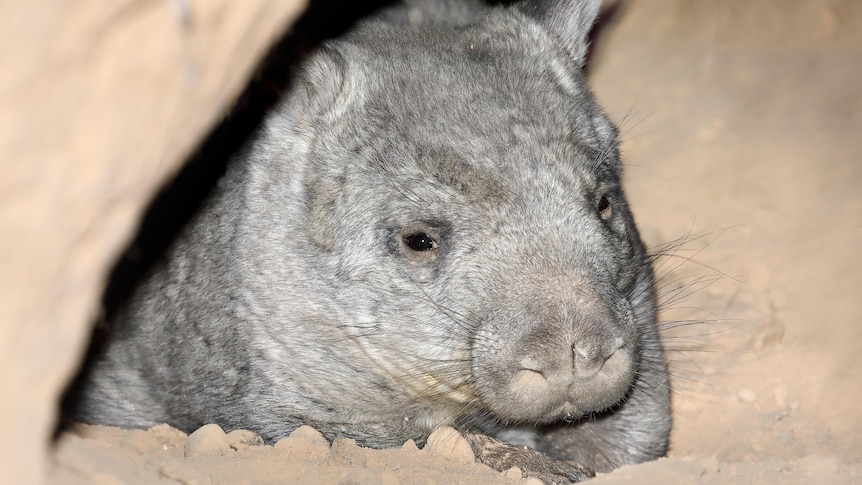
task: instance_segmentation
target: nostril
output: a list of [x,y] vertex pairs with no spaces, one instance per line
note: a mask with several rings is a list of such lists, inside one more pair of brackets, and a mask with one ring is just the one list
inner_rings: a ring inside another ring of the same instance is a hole
[[527,356],[522,356],[519,362],[520,368],[524,370],[536,372],[542,374],[542,365],[534,356],[530,355],[525,355]]
[[608,356],[601,346],[593,342],[579,342],[574,347],[574,354],[575,361],[582,361],[587,362],[602,361]]
[[534,391],[540,388],[548,386],[547,381],[541,372],[529,369],[522,369],[516,373],[511,381],[511,385],[515,388],[522,389],[526,389]]
[[592,360],[593,349],[590,346],[583,343],[577,343],[573,348],[575,355],[575,360],[585,360],[587,361]]
[[573,347],[574,357],[574,366],[576,373],[579,378],[590,378],[596,375],[602,368],[608,359],[624,346],[624,341],[621,337],[617,337],[608,344],[604,345],[597,342],[583,341],[578,343]]
[[519,369],[516,373],[513,382],[520,386],[522,385],[535,389],[540,387],[550,389],[557,389],[569,387],[573,380],[571,363],[568,359],[550,358],[554,356],[544,356],[547,358],[542,359],[531,356],[524,356],[519,363]]
[[602,343],[593,341],[582,341],[575,344],[573,348],[576,360],[593,361],[598,361],[602,362],[611,356],[618,350],[624,346],[624,341],[622,337],[616,337],[613,341],[606,345],[602,345]]

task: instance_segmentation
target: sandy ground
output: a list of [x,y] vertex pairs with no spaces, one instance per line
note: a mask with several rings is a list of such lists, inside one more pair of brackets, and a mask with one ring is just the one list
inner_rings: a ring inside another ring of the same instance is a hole
[[[630,2],[604,27],[595,49],[590,77],[603,106],[621,124],[629,199],[648,245],[667,254],[657,260],[665,341],[673,375],[674,427],[669,458],[626,468],[595,478],[594,483],[862,483],[862,363],[856,354],[862,338],[862,256],[862,139],[862,4],[853,0],[810,2],[768,1],[693,2],[669,1]],[[206,428],[190,437],[164,426],[146,432],[82,426],[58,437],[50,481],[69,483],[517,483],[517,472],[504,476],[474,463],[460,450],[421,451],[410,443],[397,450],[371,451],[340,441],[330,448],[309,430],[269,447],[256,444],[254,437]],[[441,448],[458,442],[446,437]]]

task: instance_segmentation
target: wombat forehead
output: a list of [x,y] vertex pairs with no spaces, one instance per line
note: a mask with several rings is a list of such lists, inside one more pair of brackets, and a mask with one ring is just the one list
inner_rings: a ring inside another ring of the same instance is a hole
[[[609,145],[616,139],[612,128],[587,93],[583,96],[565,91],[544,68],[502,58],[479,68],[458,64],[474,62],[465,59],[449,60],[445,52],[423,52],[415,61],[412,69],[387,64],[396,61],[379,59],[361,67],[360,83],[365,85],[365,93],[353,113],[354,118],[363,120],[363,133],[392,138],[393,144],[440,146],[449,147],[466,158],[485,158],[502,161],[508,156],[514,146],[569,145],[570,156],[590,152],[589,156],[594,159],[599,151],[615,154]],[[599,130],[604,130],[606,136],[599,136]],[[355,130],[351,135],[358,141]]]
[[448,187],[471,202],[478,203],[504,203],[512,197],[511,191],[502,183],[499,171],[495,171],[492,167],[484,166],[480,163],[468,161],[465,157],[453,150],[439,147],[420,147],[417,151],[416,162],[419,170],[423,176],[430,178]]
[[449,29],[437,31],[417,31],[367,32],[340,45],[344,49],[362,54],[344,58],[362,58],[361,62],[351,64],[347,73],[358,75],[366,91],[365,100],[371,102],[375,110],[384,111],[395,106],[395,115],[417,115],[430,122],[437,118],[463,129],[468,123],[459,123],[459,118],[472,124],[489,117],[492,123],[503,115],[527,111],[533,116],[562,115],[571,108],[572,96],[589,94],[579,70],[568,56],[534,39],[536,29],[525,26],[515,27],[510,22],[501,31],[493,25],[478,24],[467,29]]
[[[485,185],[492,193],[476,193],[477,199],[500,191],[500,180],[524,175],[532,167],[545,176],[560,169],[574,177],[576,165],[587,170],[578,174],[592,178],[606,160],[616,165],[615,150],[600,145],[595,134],[593,105],[578,102],[570,96],[552,89],[538,89],[539,83],[552,83],[546,79],[533,80],[540,93],[528,93],[515,89],[511,80],[499,80],[491,74],[484,78],[444,76],[446,82],[434,82],[438,72],[424,76],[414,72],[412,77],[402,72],[387,74],[377,72],[369,74],[372,89],[356,107],[354,119],[362,120],[363,131],[350,131],[350,143],[361,145],[379,161],[389,160],[397,166],[415,160],[420,171],[461,192],[470,185]],[[520,180],[505,180],[519,186]],[[510,72],[505,77],[516,76]]]

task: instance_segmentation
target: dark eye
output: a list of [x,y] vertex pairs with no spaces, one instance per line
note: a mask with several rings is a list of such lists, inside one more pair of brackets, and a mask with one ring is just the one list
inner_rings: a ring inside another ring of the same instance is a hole
[[426,233],[421,232],[417,232],[404,237],[403,239],[405,244],[413,251],[438,251],[438,244],[431,236]]
[[610,217],[612,212],[610,202],[606,195],[602,195],[598,202],[598,211],[601,217],[606,220]]

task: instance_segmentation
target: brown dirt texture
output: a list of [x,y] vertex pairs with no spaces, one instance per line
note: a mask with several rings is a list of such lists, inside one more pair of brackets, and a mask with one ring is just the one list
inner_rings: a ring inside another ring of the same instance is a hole
[[251,0],[240,2],[214,2],[198,0],[78,0],[5,0],[0,3],[0,229],[0,438],[0,483],[39,483],[57,416],[57,399],[80,360],[109,270],[135,230],[139,216],[160,184],[171,175],[209,129],[227,112],[266,49],[286,29],[303,5],[299,0]]
[[[663,334],[673,380],[674,427],[669,458],[626,467],[595,478],[592,483],[862,483],[862,364],[856,350],[862,340],[862,195],[862,1],[722,1],[655,0],[620,3],[596,40],[589,76],[601,103],[620,125],[628,195],[645,240],[656,251]],[[355,483],[370,484],[529,483],[514,470],[501,474],[474,463],[453,435],[442,436],[434,451],[419,450],[410,441],[399,449],[377,451],[359,448],[348,439],[329,445],[313,430],[304,428],[273,446],[261,445],[253,435],[205,427],[188,437],[164,425],[147,431],[80,426],[58,437],[49,480],[56,483]]]

